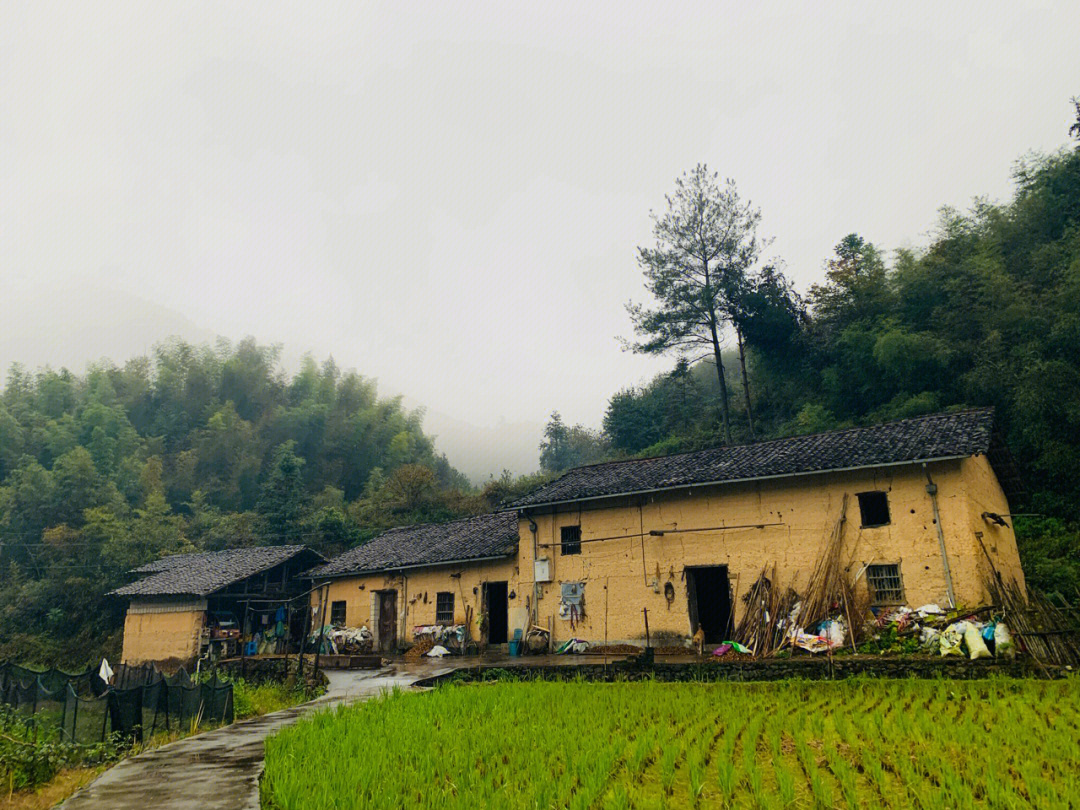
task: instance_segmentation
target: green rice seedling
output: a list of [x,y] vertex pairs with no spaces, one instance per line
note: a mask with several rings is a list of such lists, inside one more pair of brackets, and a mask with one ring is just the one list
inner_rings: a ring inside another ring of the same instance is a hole
[[703,757],[699,755],[695,755],[692,759],[688,760],[689,796],[691,803],[695,805],[699,801],[704,790],[705,782]]
[[763,808],[768,806],[768,797],[765,791],[763,775],[761,769],[755,765],[752,769],[748,769],[746,778],[750,791],[751,797],[755,807]]
[[674,746],[669,746],[663,753],[661,757],[661,782],[665,795],[670,795],[675,775],[675,763],[680,753],[680,749]]
[[857,777],[856,772],[848,762],[834,750],[830,750],[828,760],[833,774],[838,782],[845,802],[850,809],[854,810],[860,806],[856,785]]
[[831,787],[826,783],[820,770],[815,770],[809,777],[811,794],[816,808],[833,808],[833,793]]
[[[605,798],[603,804],[604,810],[629,810],[632,806],[628,788],[625,784],[617,784]],[[538,803],[538,807],[546,806]]]
[[864,773],[871,785],[883,799],[891,794],[888,776],[882,760],[881,753],[876,747],[864,747],[862,751],[861,762],[864,768]]
[[726,804],[734,798],[737,783],[736,776],[736,767],[734,761],[725,756],[718,759],[716,765],[719,791]]
[[795,777],[787,766],[782,763],[778,763],[776,768],[777,792],[779,801],[782,807],[788,807],[794,804],[796,800],[796,796]]

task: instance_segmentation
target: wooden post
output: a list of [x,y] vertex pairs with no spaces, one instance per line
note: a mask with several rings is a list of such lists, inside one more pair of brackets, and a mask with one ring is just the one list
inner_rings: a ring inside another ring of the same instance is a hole
[[328,592],[328,584],[320,590],[321,602],[320,627],[319,640],[316,649],[314,664],[314,673],[317,675],[319,671],[319,665],[321,649],[323,644],[326,618],[326,612],[329,593]]
[[239,630],[240,653],[241,665],[241,677],[246,677],[246,642],[244,636],[244,631],[246,624],[250,607],[249,601],[244,601],[245,606],[242,619]]
[[306,645],[307,639],[310,633],[311,620],[313,611],[310,602],[310,593],[309,591],[305,612],[305,619],[303,628],[303,632],[300,644],[298,657],[297,678],[298,682],[302,682],[303,676],[303,657]]
[[293,613],[292,600],[288,600],[287,605],[286,636],[285,639],[285,664],[284,669],[287,676],[289,667],[288,664],[288,657],[289,655],[288,648],[291,641],[292,613]]
[[643,608],[643,612],[646,638],[646,646],[642,654],[641,659],[642,663],[647,666],[652,666],[654,659],[654,653],[651,644],[648,622],[648,613],[647,608]]

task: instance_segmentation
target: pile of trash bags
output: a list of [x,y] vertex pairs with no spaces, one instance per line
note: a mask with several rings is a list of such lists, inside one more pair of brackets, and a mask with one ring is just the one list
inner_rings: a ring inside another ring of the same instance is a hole
[[893,625],[902,633],[917,633],[921,648],[928,653],[938,652],[942,656],[967,654],[971,660],[994,657],[1015,658],[1016,650],[1012,635],[1004,621],[992,618],[986,621],[978,621],[973,615],[952,621],[942,626],[948,619],[946,611],[936,604],[928,604],[914,610],[902,607],[878,617],[878,626]]
[[344,654],[361,654],[370,652],[372,648],[373,636],[370,630],[365,626],[354,628],[329,625],[312,631],[307,642],[307,651],[313,651],[317,646],[321,654],[333,655]]
[[1016,651],[1010,631],[1003,621],[977,622],[962,620],[950,624],[942,632],[932,627],[923,627],[920,631],[920,638],[924,646],[930,650],[937,648],[942,656],[949,655],[961,655],[966,651],[971,660],[993,657],[1014,658]]
[[[895,629],[897,635],[908,638],[917,637],[919,646],[925,652],[943,655],[968,655],[971,660],[993,657],[1015,658],[1016,648],[1008,626],[998,618],[980,622],[970,615],[966,618],[958,618],[956,613],[949,614],[937,604],[928,604],[914,609],[905,606],[879,613],[872,625],[874,630]],[[789,619],[787,635],[793,646],[811,653],[821,653],[842,648],[849,637],[849,630],[843,617],[828,619],[813,627],[806,629],[794,625],[799,606],[797,602]]]
[[810,633],[801,628],[792,627],[788,634],[793,645],[808,652],[817,653],[838,649],[843,646],[847,637],[847,627],[843,617],[822,621],[816,628],[814,633]]

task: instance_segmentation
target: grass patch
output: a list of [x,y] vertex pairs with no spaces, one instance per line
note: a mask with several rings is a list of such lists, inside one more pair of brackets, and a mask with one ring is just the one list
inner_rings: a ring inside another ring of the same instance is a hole
[[315,698],[323,691],[315,692],[305,689],[302,685],[298,686],[267,680],[255,683],[241,678],[230,679],[234,687],[233,696],[234,717],[238,720],[259,716],[281,710]]
[[979,681],[886,681],[857,679],[835,682],[725,683],[631,683],[543,682],[451,684],[425,694],[399,692],[362,704],[318,712],[268,739],[261,801],[272,810],[402,807],[428,808],[669,807],[1066,807],[1080,792],[1080,681],[989,680]]
[[59,771],[48,783],[33,790],[20,791],[0,794],[0,809],[5,810],[48,810],[67,798],[76,791],[90,782],[106,769],[105,764],[96,767],[66,768]]

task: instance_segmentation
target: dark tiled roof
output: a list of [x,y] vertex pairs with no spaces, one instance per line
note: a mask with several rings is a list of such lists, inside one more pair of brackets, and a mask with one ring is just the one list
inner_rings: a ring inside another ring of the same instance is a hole
[[331,577],[494,557],[509,556],[515,552],[518,539],[518,518],[513,512],[501,512],[437,524],[426,524],[392,529],[314,569],[308,575],[314,578]]
[[132,569],[130,573],[149,573],[162,571],[166,570],[176,564],[181,564],[188,558],[196,556],[206,556],[202,554],[195,555],[191,554],[175,554],[145,564],[136,568]]
[[305,555],[304,565],[313,565],[324,558],[304,545],[251,547],[212,552],[173,555],[135,569],[136,573],[151,573],[147,577],[112,591],[112,595],[131,597],[184,595],[205,596],[298,556]]
[[702,484],[789,476],[817,472],[984,454],[990,449],[994,423],[992,407],[906,419],[877,425],[733,446],[728,446],[664,457],[611,462],[573,469],[512,504],[509,508],[521,508]]

